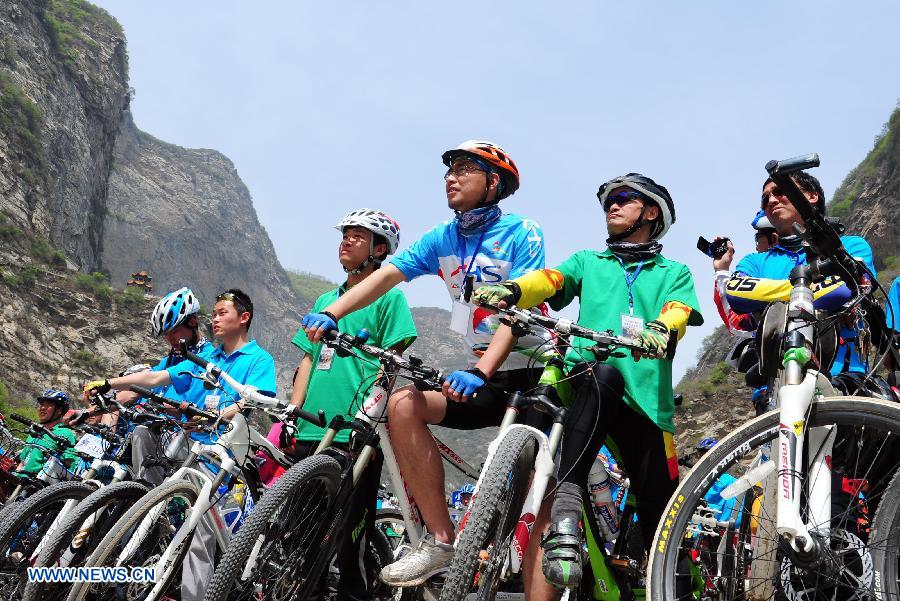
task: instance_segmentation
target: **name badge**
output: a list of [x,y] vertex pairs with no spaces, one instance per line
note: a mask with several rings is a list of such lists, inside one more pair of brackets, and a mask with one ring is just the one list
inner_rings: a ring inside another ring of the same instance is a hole
[[334,348],[327,346],[323,346],[318,357],[316,368],[318,370],[327,371],[331,368],[334,355]]
[[95,458],[103,458],[105,451],[103,438],[93,434],[85,434],[77,443],[74,448],[78,451],[85,453]]
[[468,335],[471,321],[471,306],[467,303],[457,300],[453,304],[451,312],[450,327],[451,330],[464,336]]
[[621,316],[621,321],[622,335],[627,337],[636,338],[644,330],[644,322],[643,318],[639,316],[630,315],[622,313]]
[[217,394],[209,394],[205,397],[204,404],[204,408],[208,410],[218,410],[221,399],[221,395]]

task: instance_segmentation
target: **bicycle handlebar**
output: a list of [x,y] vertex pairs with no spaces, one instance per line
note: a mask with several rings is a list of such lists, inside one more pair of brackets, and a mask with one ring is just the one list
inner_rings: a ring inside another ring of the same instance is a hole
[[[854,281],[844,282],[849,286],[856,288],[856,279],[866,271],[846,250],[835,227],[825,219],[824,214],[814,209],[812,205],[792,177],[793,173],[805,169],[819,166],[819,156],[815,153],[779,161],[771,160],[766,163],[765,168],[773,182],[782,191],[804,220],[804,227],[794,224],[794,231],[802,237],[814,254],[816,258],[809,258],[808,262],[818,275],[850,275]],[[839,264],[845,273],[830,271],[829,266],[832,260]],[[821,197],[817,202],[825,202]]]
[[176,408],[189,417],[201,417],[213,421],[217,420],[219,415],[202,410],[189,404],[185,404],[185,408],[181,408],[183,403],[157,394],[146,388],[136,385],[131,385],[129,389],[143,397],[171,407]]
[[291,416],[296,417],[320,427],[325,427],[326,419],[324,411],[319,410],[317,414],[313,414],[285,401],[261,394],[254,386],[241,384],[220,368],[187,350],[187,344],[183,339],[180,343],[183,355],[193,363],[204,369],[211,384],[218,385],[217,380],[221,379],[239,394],[242,400],[249,401],[261,408],[269,410],[284,420]]
[[528,326],[536,325],[563,335],[571,335],[593,341],[598,345],[609,349],[626,348],[638,354],[643,354],[643,347],[632,338],[616,335],[610,330],[603,332],[591,329],[580,325],[569,319],[546,316],[534,311],[521,309],[513,305],[504,308],[488,303],[480,303],[483,307],[504,315],[513,320]]
[[376,358],[387,368],[402,369],[407,372],[404,377],[414,382],[416,388],[423,391],[430,390],[440,390],[445,378],[440,370],[424,365],[421,359],[411,356],[405,359],[402,355],[367,343],[368,333],[363,330],[365,336],[358,335],[356,336],[332,330],[325,333],[323,340],[325,344],[335,349],[338,354],[344,353],[349,354],[356,348]]
[[37,432],[41,432],[59,445],[65,448],[73,446],[69,441],[52,433],[50,430],[41,424],[36,423],[29,419],[18,414],[12,413],[9,418],[31,428]]

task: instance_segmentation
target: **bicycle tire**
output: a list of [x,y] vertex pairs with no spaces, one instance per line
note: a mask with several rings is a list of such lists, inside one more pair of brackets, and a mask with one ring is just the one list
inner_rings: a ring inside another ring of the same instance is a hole
[[[107,486],[95,491],[78,504],[53,533],[35,563],[36,568],[56,566],[63,552],[67,550],[77,535],[82,537],[74,558],[65,565],[73,567],[81,566],[102,538],[122,516],[138,499],[147,493],[147,488],[142,484],[132,481],[124,481]],[[47,601],[65,598],[68,593],[69,585],[58,583],[46,583],[30,581],[23,592],[22,601]],[[101,511],[105,511],[100,520],[95,522],[91,533],[81,532],[82,526],[90,516]],[[115,504],[119,504],[110,511],[106,509]]]
[[[305,560],[309,552],[333,546],[333,541],[323,541],[321,536],[333,522],[332,504],[340,484],[341,468],[334,458],[320,454],[300,461],[284,473],[273,487],[265,492],[248,519],[232,539],[209,584],[205,597],[205,601],[222,601],[257,597],[256,584],[260,584],[266,599],[303,599],[317,583],[301,577],[303,571],[298,564],[287,569],[281,564],[272,580],[260,576],[259,565],[270,566],[271,562],[263,561],[268,553],[284,549],[277,544],[307,544],[304,548],[289,547],[282,555],[293,560]],[[275,523],[285,518],[302,519],[306,516],[311,516],[316,526],[308,529],[305,536],[295,539],[289,535],[291,530]],[[318,502],[301,515],[291,514],[286,506],[301,497],[300,492],[318,498]],[[241,576],[248,568],[252,571],[250,577],[241,581]],[[255,548],[258,555],[250,559]],[[293,581],[299,576],[300,582]]]
[[890,590],[891,582],[895,588],[900,580],[900,566],[898,566],[898,553],[897,548],[900,543],[900,470],[892,479],[879,506],[872,523],[872,537],[876,540],[887,540],[888,544],[873,551],[873,567],[876,579],[883,584],[879,588],[884,588]]
[[[30,565],[30,558],[42,540],[48,528],[53,524],[64,505],[70,501],[80,501],[96,490],[96,486],[80,482],[60,482],[43,489],[25,499],[11,506],[5,514],[4,522],[0,523],[0,587],[3,598],[13,598],[10,594],[17,596],[26,584],[27,569]],[[22,528],[38,519],[40,523],[22,536]]]
[[[502,567],[502,559],[511,541],[528,488],[530,476],[539,447],[538,439],[531,430],[523,428],[513,428],[506,433],[489,465],[486,469],[486,475],[472,504],[467,523],[458,540],[455,553],[441,595],[441,601],[461,601],[467,597],[474,583],[481,552],[490,548],[487,564],[493,568]],[[494,598],[499,584],[497,569],[479,571],[477,587],[479,600],[489,601]]]
[[[187,505],[193,506],[196,502],[200,492],[196,485],[186,480],[171,480],[162,483],[143,496],[132,508],[128,510],[101,541],[85,562],[85,567],[103,567],[122,541],[134,534],[134,530],[150,512],[155,507],[161,503],[180,499]],[[166,548],[166,534],[171,535],[178,528],[170,529],[170,512],[164,511],[153,527],[154,531],[148,533],[150,544],[141,544],[140,550],[149,561],[156,561],[152,551]],[[66,601],[83,601],[90,592],[93,600],[112,599],[117,598],[117,591],[123,586],[131,587],[131,585],[110,585],[94,591],[91,583],[76,583],[69,592]],[[174,569],[169,570],[166,574],[156,574],[157,582],[162,582],[165,589],[171,587],[175,574],[189,548],[193,533],[190,534],[178,550],[173,563]],[[134,558],[129,558],[129,566],[135,567]],[[128,596],[135,599],[137,594]],[[182,514],[186,513],[186,509],[182,508]]]
[[[704,496],[718,479],[730,470],[742,474],[741,462],[777,438],[780,416],[777,410],[759,416],[725,437],[694,466],[670,499],[664,518],[658,526],[650,554],[647,597],[653,601],[671,601],[684,591],[684,578],[698,576],[676,568],[688,556],[690,551],[707,540],[714,540],[715,533],[703,529],[708,527],[695,518],[695,512],[705,505]],[[870,456],[873,446],[886,452],[879,460],[885,459],[889,467],[886,473],[894,474],[899,467],[900,404],[860,397],[832,397],[814,402],[810,408],[807,421],[808,427],[838,425],[838,433],[832,465],[835,474],[847,474],[848,480],[872,484],[869,501],[878,504],[885,490],[872,473],[873,462],[866,467],[854,462],[852,455],[835,464],[839,443],[843,453],[856,447],[857,458],[863,452],[865,439],[870,443],[867,452]],[[743,573],[727,576],[742,579],[748,584],[745,599],[805,599],[828,598],[840,587],[851,588],[848,584],[802,567],[791,560],[790,555],[774,536],[767,536],[767,532],[774,531],[775,515],[766,510],[767,502],[774,500],[775,472],[762,481],[762,513],[748,517],[757,521],[756,543],[766,542],[765,552],[749,551]],[[897,582],[879,583],[867,572],[873,549],[879,548],[883,543],[862,532],[852,533],[852,502],[847,509],[832,517],[832,543],[845,543],[842,561],[853,561],[855,565],[844,565],[841,571],[861,570],[859,594],[898,599]],[[884,545],[888,555],[882,562],[896,562],[896,550]],[[806,579],[816,579],[807,589],[794,587],[795,577],[800,584],[806,584]],[[699,569],[703,587],[709,584],[700,565]],[[736,497],[736,507],[743,506],[743,497]]]

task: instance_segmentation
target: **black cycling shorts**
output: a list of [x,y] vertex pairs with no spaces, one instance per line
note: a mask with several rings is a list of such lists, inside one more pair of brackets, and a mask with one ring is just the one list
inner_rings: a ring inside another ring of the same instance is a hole
[[[453,429],[471,430],[497,426],[501,423],[509,397],[513,392],[530,390],[536,386],[543,369],[522,369],[498,371],[475,396],[464,403],[448,400],[445,417],[437,425]],[[528,419],[529,424],[534,425],[534,419]]]

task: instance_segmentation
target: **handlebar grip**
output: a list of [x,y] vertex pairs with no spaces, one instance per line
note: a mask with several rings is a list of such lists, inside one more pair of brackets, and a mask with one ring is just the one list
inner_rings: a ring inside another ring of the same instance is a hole
[[783,160],[771,160],[766,163],[765,168],[770,175],[777,174],[788,174],[807,169],[820,166],[820,159],[818,153],[812,153]]
[[186,341],[182,340],[180,342],[180,350],[183,356],[190,361],[195,364],[202,368],[206,369],[209,362],[192,352],[188,350],[187,346]]
[[28,426],[37,425],[33,421],[18,414],[12,413],[9,418],[24,425]]
[[292,406],[293,408],[290,414],[319,427],[325,428],[327,422],[325,414],[323,410],[318,410],[317,414],[313,414],[293,405]]

